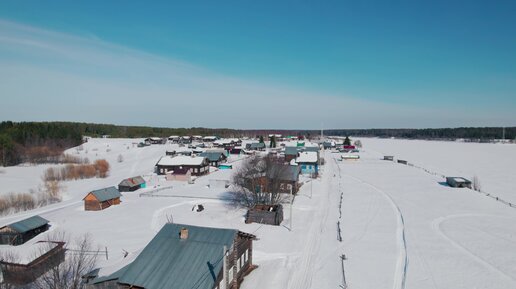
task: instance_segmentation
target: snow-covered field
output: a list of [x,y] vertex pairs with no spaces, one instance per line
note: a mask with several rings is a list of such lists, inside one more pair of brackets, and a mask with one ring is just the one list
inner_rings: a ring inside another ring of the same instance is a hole
[[[9,216],[0,217],[0,226],[37,213],[51,221],[52,230],[62,230],[75,235],[90,233],[96,243],[109,251],[109,260],[101,256],[98,263],[106,274],[125,264],[140,252],[166,221],[172,220],[177,223],[238,229],[258,236],[254,244],[254,261],[259,267],[245,278],[242,288],[313,289],[336,288],[343,284],[343,267],[348,288],[468,288],[516,288],[516,210],[492,199],[467,189],[455,189],[442,185],[442,178],[419,169],[379,159],[384,154],[390,154],[443,173],[461,174],[467,177],[473,173],[479,175],[485,190],[495,190],[496,181],[488,177],[502,173],[507,176],[516,172],[514,164],[496,156],[514,156],[514,146],[488,145],[483,149],[474,150],[475,162],[460,153],[469,149],[471,144],[444,143],[438,146],[439,156],[448,163],[439,162],[437,157],[429,157],[424,149],[425,141],[412,146],[412,141],[401,141],[391,149],[390,140],[362,139],[364,145],[360,160],[336,161],[340,154],[328,152],[322,153],[326,161],[319,178],[313,181],[302,177],[303,185],[293,205],[291,221],[289,205],[285,206],[285,216],[282,226],[274,226],[244,223],[245,210],[231,207],[223,200],[227,189],[207,187],[210,179],[229,180],[232,170],[221,170],[199,178],[192,184],[164,181],[150,175],[156,162],[172,145],[157,145],[141,148],[133,147],[132,143],[140,140],[92,139],[78,155],[87,155],[89,159],[105,158],[113,165],[109,178],[65,182],[66,200],[61,203]],[[90,190],[115,185],[124,178],[141,174],[151,178],[150,190],[155,187],[173,187],[159,192],[162,197],[139,197],[140,191],[124,193],[121,204],[98,212],[83,211],[82,197]],[[2,192],[22,190],[43,172],[45,166],[4,168],[5,172],[1,174]],[[510,178],[500,181],[500,188],[511,190]],[[204,204],[205,210],[201,212],[191,211],[195,204]],[[38,240],[44,239],[49,232],[39,236],[23,246],[29,246]],[[469,165],[463,168],[450,159],[458,158]],[[488,162],[495,172],[483,167],[482,162]],[[340,224],[342,241],[338,241],[338,221]],[[116,161],[119,154],[123,154],[124,162],[120,163]],[[241,161],[233,160],[236,169]],[[0,246],[0,250],[8,250],[9,246]],[[124,259],[124,251],[130,252]],[[341,262],[341,254],[347,257]],[[429,147],[437,146],[430,142]]]

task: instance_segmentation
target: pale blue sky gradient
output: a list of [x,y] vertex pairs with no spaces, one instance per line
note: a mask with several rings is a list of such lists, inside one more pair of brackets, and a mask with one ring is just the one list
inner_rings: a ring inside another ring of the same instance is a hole
[[178,127],[291,128],[320,128],[322,122],[326,128],[503,126],[516,125],[516,1],[404,1],[275,1],[202,1],[188,4],[183,1],[144,2],[130,1],[0,1],[0,120],[61,120]]

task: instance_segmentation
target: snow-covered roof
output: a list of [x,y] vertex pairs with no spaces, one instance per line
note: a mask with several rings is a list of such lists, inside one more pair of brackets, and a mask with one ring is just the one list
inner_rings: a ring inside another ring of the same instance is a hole
[[296,157],[296,162],[299,163],[317,163],[318,161],[318,159],[317,152],[301,152],[297,158]]
[[206,158],[205,157],[189,156],[164,156],[158,161],[158,165],[167,166],[175,166],[188,165],[195,166],[202,165]]

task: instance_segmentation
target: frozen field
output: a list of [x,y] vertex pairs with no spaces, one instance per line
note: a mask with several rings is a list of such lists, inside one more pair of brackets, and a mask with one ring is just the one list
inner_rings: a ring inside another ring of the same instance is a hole
[[[109,250],[109,260],[100,255],[98,263],[105,275],[134,259],[167,220],[188,224],[238,229],[258,236],[254,244],[254,263],[260,267],[246,277],[241,288],[306,289],[338,288],[344,281],[340,255],[345,254],[344,268],[347,285],[351,288],[377,289],[422,288],[516,288],[516,209],[507,206],[467,189],[453,189],[441,184],[442,178],[412,167],[381,160],[380,155],[389,154],[440,170],[450,170],[454,173],[456,162],[442,163],[420,151],[423,156],[418,159],[418,145],[410,149],[412,141],[400,141],[407,149],[407,156],[390,150],[380,142],[386,140],[362,139],[365,148],[359,161],[336,161],[340,154],[323,151],[326,163],[319,178],[313,181],[302,177],[303,186],[294,201],[291,221],[289,204],[285,206],[285,217],[281,227],[244,223],[245,210],[231,207],[225,202],[226,190],[207,187],[210,179],[229,180],[232,170],[217,171],[196,180],[195,184],[168,182],[150,176],[154,165],[171,145],[155,145],[143,148],[132,147],[133,140],[95,139],[85,145],[80,154],[87,155],[90,159],[105,158],[113,165],[109,178],[66,182],[66,200],[61,203],[10,216],[0,217],[0,226],[37,213],[51,221],[52,230],[63,230],[75,235],[90,233],[97,244]],[[151,181],[149,191],[155,187],[172,187],[159,192],[162,197],[139,197],[140,192],[124,193],[121,205],[96,212],[83,211],[82,197],[90,190],[118,184],[121,179],[140,174],[146,175]],[[17,191],[26,187],[24,180],[39,177],[44,168],[39,166],[6,168],[0,179],[1,184],[9,177],[9,191]],[[490,149],[476,151],[479,160],[497,161],[489,155],[503,155],[504,146],[491,145]],[[448,147],[440,152],[445,160],[457,156],[458,152]],[[490,188],[487,174],[476,171],[486,189]],[[516,169],[504,159],[499,163],[514,174]],[[205,210],[199,213],[191,210],[195,204],[204,204]],[[22,248],[46,237],[46,233],[32,240]],[[507,178],[499,187],[511,187]],[[342,241],[338,240],[338,221],[340,224]],[[117,163],[118,154],[123,154],[124,162]],[[0,250],[9,250],[9,246],[0,246]],[[241,161],[233,160],[236,169]],[[127,258],[123,257],[124,251],[130,252]]]

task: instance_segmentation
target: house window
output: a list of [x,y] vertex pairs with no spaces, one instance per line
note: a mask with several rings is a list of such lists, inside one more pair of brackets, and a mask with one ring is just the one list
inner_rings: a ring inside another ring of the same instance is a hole
[[232,282],[233,278],[233,274],[234,266],[233,266],[229,269],[228,276],[228,281],[229,283]]
[[237,262],[237,272],[239,272],[242,267],[242,260],[240,257]]
[[244,263],[247,263],[248,261],[248,250],[247,248],[244,254]]

